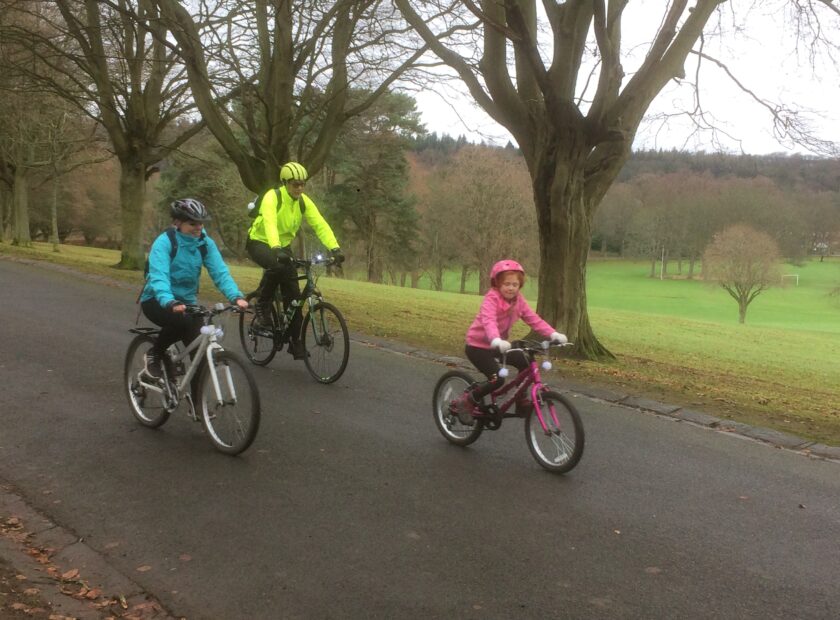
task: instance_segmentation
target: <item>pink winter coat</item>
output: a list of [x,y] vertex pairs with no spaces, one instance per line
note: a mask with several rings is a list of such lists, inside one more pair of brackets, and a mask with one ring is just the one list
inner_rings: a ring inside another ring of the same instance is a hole
[[520,318],[535,331],[548,338],[555,330],[532,310],[522,295],[518,294],[514,301],[508,302],[496,288],[491,288],[483,299],[480,309],[475,319],[469,328],[466,335],[466,345],[489,350],[491,341],[496,338],[507,340],[512,326]]

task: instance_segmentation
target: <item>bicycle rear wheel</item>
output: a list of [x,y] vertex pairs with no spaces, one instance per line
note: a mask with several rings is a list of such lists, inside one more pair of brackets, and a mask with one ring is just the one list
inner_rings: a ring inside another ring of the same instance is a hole
[[[256,315],[253,311],[239,313],[239,331],[241,344],[246,355],[251,362],[257,365],[264,366],[271,362],[275,355],[277,350],[275,339],[275,330],[262,327],[255,325]],[[271,308],[272,325],[278,325],[278,320],[276,308],[272,303]],[[250,303],[256,302],[256,293],[251,293],[245,298]]]
[[155,339],[149,336],[139,335],[131,341],[127,350],[124,366],[124,382],[126,393],[133,415],[142,425],[152,428],[156,428],[164,424],[170,416],[170,411],[166,408],[165,398],[162,392],[153,390],[143,385],[140,375],[145,370],[145,353],[153,346]]
[[471,424],[463,424],[455,414],[451,412],[450,405],[454,400],[462,396],[467,388],[474,383],[471,376],[464,372],[454,370],[446,373],[439,379],[434,389],[433,402],[433,414],[436,425],[443,436],[451,443],[461,446],[466,446],[477,440],[484,428],[482,420],[473,419]]
[[349,332],[343,317],[336,307],[326,302],[320,302],[312,306],[304,319],[302,327],[302,340],[306,354],[304,358],[305,364],[311,375],[320,383],[329,384],[339,379],[347,367],[350,349],[349,344]]
[[255,438],[259,428],[260,418],[260,401],[256,383],[248,368],[237,356],[225,351],[215,351],[213,357],[220,395],[217,394],[209,364],[203,363],[197,393],[196,410],[213,444],[218,450],[231,455],[239,454],[249,447]]
[[[540,392],[538,402],[525,420],[525,431],[526,441],[533,457],[543,468],[554,473],[566,473],[576,466],[583,454],[585,438],[582,422],[578,413],[570,401],[556,391]],[[546,428],[541,425],[536,409],[538,405]]]

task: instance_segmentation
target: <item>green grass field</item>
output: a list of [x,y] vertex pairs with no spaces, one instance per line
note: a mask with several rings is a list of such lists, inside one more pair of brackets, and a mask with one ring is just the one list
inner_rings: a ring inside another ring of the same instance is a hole
[[[626,389],[632,393],[677,403],[743,422],[779,429],[840,446],[840,389],[836,388],[840,369],[840,298],[829,293],[840,284],[840,260],[814,261],[798,266],[784,265],[786,273],[799,273],[799,286],[772,289],[760,295],[749,308],[746,325],[737,324],[737,304],[723,290],[697,280],[648,278],[649,263],[594,259],[589,265],[587,293],[594,332],[617,357],[616,362],[600,363],[562,360],[559,371],[580,380]],[[326,296],[343,310],[352,330],[397,340],[442,353],[462,354],[464,333],[480,304],[481,296],[396,287],[323,277],[319,283]],[[47,244],[36,244],[32,250],[0,245],[0,252],[58,262],[139,284],[142,276],[110,268],[119,258],[115,251],[65,246],[55,255]],[[254,266],[232,266],[233,273],[243,290],[255,287],[261,274]],[[536,295],[533,278],[525,294],[534,303]],[[457,274],[452,274],[446,282],[454,288],[459,284]],[[213,291],[210,281],[202,283],[202,291]]]

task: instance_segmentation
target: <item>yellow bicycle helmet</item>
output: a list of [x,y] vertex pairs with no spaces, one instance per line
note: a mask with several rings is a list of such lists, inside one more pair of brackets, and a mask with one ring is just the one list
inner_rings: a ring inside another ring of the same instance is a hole
[[284,183],[291,180],[304,181],[308,180],[308,175],[307,171],[300,163],[294,162],[288,162],[281,167],[280,172],[280,180]]

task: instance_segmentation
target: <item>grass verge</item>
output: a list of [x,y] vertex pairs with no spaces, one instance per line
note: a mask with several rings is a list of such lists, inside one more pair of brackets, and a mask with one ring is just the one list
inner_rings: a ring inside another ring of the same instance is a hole
[[[743,325],[707,312],[715,320],[701,320],[696,312],[662,311],[663,304],[650,304],[651,293],[672,299],[675,291],[687,291],[688,300],[707,303],[709,294],[678,281],[669,289],[644,290],[652,283],[640,280],[637,284],[647,305],[623,299],[620,307],[589,307],[595,332],[617,356],[616,362],[602,363],[564,359],[557,362],[559,372],[576,380],[705,411],[730,420],[781,430],[832,445],[840,445],[840,389],[835,388],[840,371],[840,329],[814,321],[799,327],[778,318],[792,310],[763,308],[772,320]],[[342,310],[352,331],[393,339],[439,353],[463,356],[463,336],[481,301],[479,296],[396,287],[325,277],[318,283],[327,298]],[[35,244],[32,249],[0,245],[0,253],[63,264],[83,271],[138,284],[138,291],[142,280],[141,274],[113,269],[119,254],[114,251],[62,245],[60,253],[54,253],[48,244]],[[598,263],[591,265],[591,299],[608,298],[601,289],[616,287],[616,265],[599,274]],[[233,265],[230,270],[243,290],[256,288],[261,270],[248,265]],[[794,301],[777,291],[781,305],[803,303],[804,290],[794,291]],[[209,280],[201,282],[203,292],[214,290]],[[523,336],[527,329],[521,324],[512,337]],[[626,279],[622,292],[637,285]],[[723,296],[720,303],[729,304]]]

